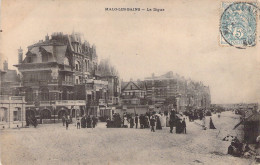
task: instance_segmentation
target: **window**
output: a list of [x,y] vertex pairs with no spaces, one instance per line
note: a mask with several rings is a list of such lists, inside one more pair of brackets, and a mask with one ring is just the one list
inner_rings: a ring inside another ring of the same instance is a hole
[[79,61],[75,61],[75,70],[77,71],[81,71],[81,66]]
[[48,62],[48,54],[43,54],[42,57],[42,62]]
[[76,114],[75,109],[72,109],[72,117],[76,117]]
[[27,63],[32,63],[32,58],[31,57],[27,57]]
[[0,107],[0,122],[7,122],[7,109],[2,107],[1,109]]
[[62,100],[67,100],[68,98],[68,92],[66,88],[65,87],[62,91]]
[[49,100],[49,90],[47,88],[43,88],[42,90],[41,88],[41,99],[42,101]]
[[85,71],[88,71],[89,69],[89,60],[85,60]]
[[30,88],[28,88],[25,93],[26,93],[25,96],[25,100],[28,101],[33,101],[33,90]]
[[81,84],[82,80],[81,76],[79,76],[79,84]]
[[13,121],[21,121],[21,109],[19,108],[15,108],[15,110],[13,112]]

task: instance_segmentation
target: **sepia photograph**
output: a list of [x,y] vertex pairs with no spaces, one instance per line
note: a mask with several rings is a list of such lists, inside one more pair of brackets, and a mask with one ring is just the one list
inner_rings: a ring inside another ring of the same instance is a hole
[[110,0],[0,0],[0,165],[143,165],[260,165],[260,21],[260,0],[161,0]]

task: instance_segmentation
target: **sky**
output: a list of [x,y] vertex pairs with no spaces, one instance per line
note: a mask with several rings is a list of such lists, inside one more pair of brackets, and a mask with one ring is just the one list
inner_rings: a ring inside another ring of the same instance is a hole
[[[3,31],[0,35],[0,53],[1,61],[8,60],[9,66],[16,64],[18,60],[17,49],[21,46],[25,54],[27,50],[27,46],[44,39],[46,34],[50,35],[54,32],[62,32],[69,35],[73,30],[82,33],[85,39],[96,46],[99,59],[109,58],[119,72],[121,78],[125,81],[132,79],[144,79],[152,74],[159,75],[172,71],[186,78],[190,78],[196,81],[201,81],[205,85],[210,87],[211,93],[212,103],[230,103],[253,102],[260,102],[259,71],[260,70],[259,43],[254,47],[243,49],[239,49],[229,46],[221,46],[219,40],[220,36],[219,29],[219,25],[221,13],[221,1],[202,0],[150,1],[107,1],[99,0],[95,1],[81,0],[76,0],[72,1],[66,0],[20,0],[2,0],[1,5],[0,26]],[[136,12],[110,11],[105,11],[105,8],[117,8],[156,8],[165,9],[161,12],[147,11]]]

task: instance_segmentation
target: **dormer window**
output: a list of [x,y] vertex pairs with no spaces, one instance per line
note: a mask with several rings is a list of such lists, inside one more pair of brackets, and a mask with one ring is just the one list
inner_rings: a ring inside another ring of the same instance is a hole
[[75,70],[77,71],[81,71],[80,61],[79,63],[79,61],[75,61]]
[[31,57],[27,57],[27,63],[32,63],[32,58]]

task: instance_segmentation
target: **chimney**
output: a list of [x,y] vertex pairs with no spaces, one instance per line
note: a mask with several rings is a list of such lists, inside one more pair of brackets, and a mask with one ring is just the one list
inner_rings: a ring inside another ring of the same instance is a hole
[[155,76],[154,72],[153,74],[152,72],[152,78],[156,77]]
[[8,62],[5,60],[3,64],[4,69],[3,67],[4,71],[6,71],[8,70]]
[[21,49],[21,46],[18,50],[18,64],[21,64],[23,60],[23,49]]
[[45,37],[45,41],[49,41],[49,38],[48,33]]

